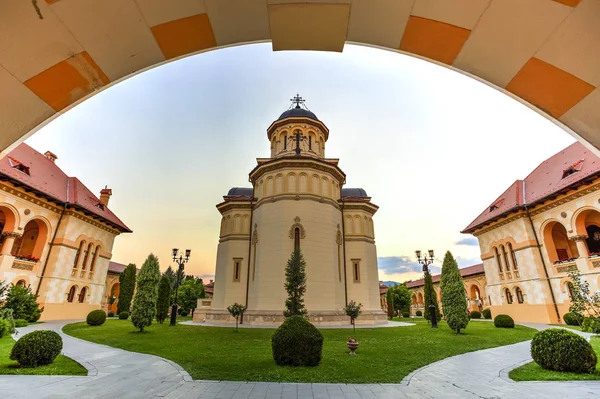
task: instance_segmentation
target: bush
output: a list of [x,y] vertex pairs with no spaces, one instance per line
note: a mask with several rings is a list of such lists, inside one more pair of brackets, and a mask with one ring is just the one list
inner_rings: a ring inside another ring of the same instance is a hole
[[185,317],[189,316],[188,315],[188,311],[187,310],[183,310],[180,312],[180,316]]
[[21,319],[17,319],[14,321],[15,327],[25,327],[29,324],[27,320]]
[[102,310],[97,309],[99,310],[94,310],[90,312],[87,316],[86,321],[88,325],[93,326],[98,326],[103,324],[106,320],[106,313]]
[[1,338],[9,333],[9,326],[10,328],[8,321],[4,319],[0,319],[0,338]]
[[585,317],[582,322],[581,327],[582,327],[582,331],[587,332],[599,334],[600,332],[600,319],[596,318],[589,317]]
[[478,311],[474,311],[470,312],[470,319],[481,319],[481,313]]
[[483,310],[482,314],[485,319],[491,319],[492,317],[491,310],[488,308],[487,308]]
[[18,285],[11,285],[5,300],[4,308],[13,309],[13,317],[16,319],[24,319],[31,322],[38,321],[43,310],[39,308],[37,301],[38,296],[33,293],[30,286],[29,287],[25,287]]
[[406,311],[402,313],[403,318],[409,318],[410,316],[409,312]]
[[121,320],[125,320],[129,318],[129,312],[125,311],[124,311],[119,314],[119,319]]
[[60,353],[62,349],[63,345],[61,337],[56,332],[47,330],[38,330],[25,335],[18,340],[13,347],[11,352],[10,359],[15,360],[23,367],[34,367],[51,364]]
[[503,314],[499,314],[501,315],[497,315],[494,319],[494,323],[495,327],[500,328],[514,328],[514,321],[510,316]]
[[421,310],[417,310],[415,313],[416,316],[421,317],[423,314]]
[[563,317],[564,322],[568,325],[575,326],[580,326],[583,320],[583,317],[574,313],[568,312],[570,313],[566,313]]
[[285,320],[272,336],[272,345],[273,357],[277,365],[283,366],[287,365],[294,366],[316,366],[320,363],[322,356],[323,337],[319,330],[302,316],[296,315],[290,317]]
[[115,315],[115,313],[111,311],[109,311],[107,315],[107,317],[114,317]]
[[597,357],[590,343],[584,338],[570,331],[555,328],[538,332],[534,337],[531,344],[531,354],[535,362],[544,369],[567,372],[591,373],[595,371],[597,361]]
[[13,317],[13,310],[8,308],[3,308],[5,309],[0,309],[0,319],[5,319],[8,323],[8,333],[12,334],[15,333],[15,321]]

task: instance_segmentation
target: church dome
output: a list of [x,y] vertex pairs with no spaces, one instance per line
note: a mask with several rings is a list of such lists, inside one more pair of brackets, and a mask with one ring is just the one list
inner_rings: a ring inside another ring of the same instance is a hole
[[368,198],[368,196],[365,190],[361,188],[342,188],[342,197],[351,197]]
[[284,112],[283,112],[277,120],[281,120],[290,117],[304,117],[312,119],[317,121],[319,120],[316,115],[312,112],[306,109],[297,106]]
[[251,188],[233,187],[228,191],[227,196],[252,196],[253,194],[253,189]]

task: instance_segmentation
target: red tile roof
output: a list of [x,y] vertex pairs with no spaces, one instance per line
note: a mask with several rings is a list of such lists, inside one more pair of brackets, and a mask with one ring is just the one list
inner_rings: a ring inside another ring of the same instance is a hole
[[[483,263],[466,267],[460,269],[461,275],[463,278],[484,273]],[[424,279],[418,279],[420,280],[410,281],[406,283],[408,288],[416,288],[424,285]],[[440,281],[441,274],[432,275],[432,280],[434,284]]]
[[[26,186],[48,197],[52,200],[62,205],[67,204],[101,219],[122,232],[132,232],[119,218],[106,207],[101,208],[97,206],[101,202],[94,194],[75,177],[69,177],[52,161],[23,142],[0,161],[0,179],[7,179],[16,184]],[[20,163],[29,168],[29,174],[19,171],[12,166],[16,163]]]
[[110,261],[109,264],[108,271],[111,272],[120,274],[123,273],[123,272],[127,266],[128,265],[121,264],[116,262]]
[[[523,180],[518,180],[512,185],[495,201],[489,206],[470,224],[461,232],[470,233],[480,227],[512,212],[521,209],[526,205],[530,206],[542,202],[576,187],[577,185],[582,184],[600,176],[600,159],[580,143],[576,142],[543,162]],[[578,171],[563,178],[566,171],[571,168]]]

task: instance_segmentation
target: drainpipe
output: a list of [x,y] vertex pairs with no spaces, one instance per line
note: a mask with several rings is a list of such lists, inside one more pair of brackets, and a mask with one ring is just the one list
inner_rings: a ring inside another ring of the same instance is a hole
[[556,302],[554,293],[549,276],[543,254],[541,249],[541,245],[537,234],[528,208],[525,197],[525,179],[523,182],[523,194],[524,206],[532,229],[543,267],[546,279],[547,279],[552,301],[557,317],[559,324],[561,321],[561,319],[558,307]]
[[[347,306],[348,304],[347,282],[346,269],[347,268],[346,261],[346,248],[345,241],[346,243],[345,236],[345,221],[344,212],[345,204],[342,196],[342,206],[341,210],[342,222],[342,242],[343,260],[344,280],[345,298],[345,302]],[[341,192],[341,187],[340,189],[340,194]]]
[[[252,196],[250,206],[250,230],[248,252],[248,263],[246,291],[245,304],[246,308],[248,307],[249,291],[250,274],[251,260],[252,240],[253,228],[253,203],[255,191],[255,186],[253,182],[252,186],[253,186]],[[240,324],[243,324],[244,318],[244,313],[242,313],[240,319]]]

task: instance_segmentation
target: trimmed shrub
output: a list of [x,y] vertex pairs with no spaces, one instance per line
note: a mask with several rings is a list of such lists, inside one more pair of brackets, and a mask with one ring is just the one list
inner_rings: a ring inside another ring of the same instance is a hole
[[514,328],[514,321],[510,316],[503,314],[499,314],[501,315],[497,315],[494,319],[494,323],[495,327],[500,328]]
[[180,314],[180,316],[185,317],[189,316],[188,315],[188,311],[186,310],[182,310]]
[[13,311],[13,317],[17,319],[25,319],[31,322],[38,321],[44,308],[39,308],[37,301],[38,296],[33,293],[30,286],[26,287],[18,285],[11,285],[2,307],[14,310]]
[[481,319],[481,313],[478,311],[473,311],[471,312],[470,313],[470,318],[473,319]]
[[409,312],[406,312],[406,311],[402,313],[402,316],[405,318],[409,318],[410,316]]
[[111,311],[109,311],[107,315],[107,317],[115,317],[115,313]]
[[421,317],[423,314],[421,310],[417,310],[415,313],[416,316]]
[[563,317],[564,322],[568,325],[575,326],[580,326],[583,320],[583,317],[574,313],[568,312],[570,313],[566,313]]
[[34,367],[51,364],[60,353],[63,347],[62,339],[56,332],[47,330],[38,330],[25,335],[18,340],[13,347],[11,352],[10,359],[15,360],[23,367]]
[[294,315],[285,320],[272,336],[272,345],[273,357],[276,364],[282,366],[316,366],[320,363],[322,356],[323,337],[318,329],[302,316]]
[[582,322],[581,327],[582,327],[582,331],[586,332],[595,333],[597,334],[600,333],[600,319],[589,317],[585,317]]
[[119,314],[119,319],[121,320],[125,320],[129,318],[129,312],[125,311],[124,311]]
[[86,321],[88,325],[93,326],[98,326],[103,324],[106,320],[106,314],[103,310],[97,309],[99,310],[94,310],[90,312],[87,316]]
[[9,333],[9,325],[8,321],[4,319],[0,319],[0,338],[1,338]]
[[15,327],[26,327],[29,323],[28,324],[27,320],[21,319],[17,319],[14,321]]
[[594,373],[597,362],[597,357],[590,343],[582,337],[568,330],[555,328],[538,332],[534,337],[531,343],[531,354],[534,361],[544,369],[566,372]]
[[156,305],[158,297],[158,285],[160,278],[160,270],[158,259],[155,255],[150,254],[142,266],[139,274],[137,277],[137,287],[133,301],[131,313],[131,323],[143,333],[144,328],[151,325],[156,315]]
[[12,334],[15,333],[15,321],[13,317],[13,310],[9,308],[3,308],[5,309],[0,309],[0,319],[5,319],[8,323],[8,333]]
[[482,311],[483,318],[484,317],[486,319],[492,319],[491,309],[487,308]]

